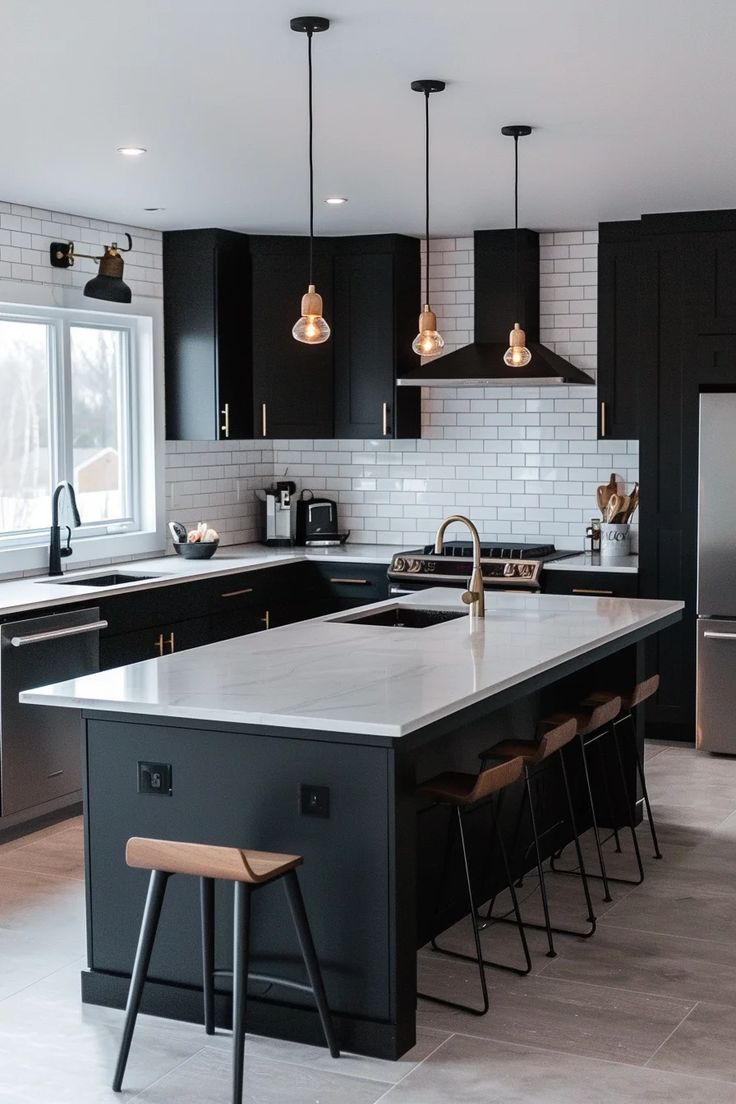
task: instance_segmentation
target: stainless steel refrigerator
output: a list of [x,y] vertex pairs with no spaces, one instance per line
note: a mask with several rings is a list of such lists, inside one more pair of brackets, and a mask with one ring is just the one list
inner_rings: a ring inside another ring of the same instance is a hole
[[697,666],[696,747],[712,752],[736,754],[736,393],[707,393],[700,397],[700,417],[698,493]]

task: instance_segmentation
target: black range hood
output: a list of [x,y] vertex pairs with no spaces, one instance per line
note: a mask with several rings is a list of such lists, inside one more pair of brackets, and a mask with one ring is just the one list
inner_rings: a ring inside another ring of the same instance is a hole
[[[475,304],[474,343],[430,360],[404,373],[397,383],[402,386],[513,386],[594,385],[594,379],[539,342],[539,234],[530,230],[520,228],[518,244],[519,292],[515,287],[514,230],[475,231],[474,238]],[[519,369],[507,367],[503,359],[509,343],[509,332],[517,320],[526,332],[526,343],[532,354],[529,364]]]

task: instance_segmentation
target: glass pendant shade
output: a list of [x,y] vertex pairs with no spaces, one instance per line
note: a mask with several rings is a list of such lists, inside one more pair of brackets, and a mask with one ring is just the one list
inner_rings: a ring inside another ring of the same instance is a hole
[[412,344],[413,351],[419,356],[428,357],[438,354],[445,347],[445,342],[438,330],[436,316],[430,309],[428,304],[425,304],[423,312],[419,317],[419,331]]
[[509,347],[503,357],[504,362],[507,366],[519,368],[527,365],[532,360],[532,355],[530,351],[526,346],[526,336],[524,332],[517,321],[509,335]]
[[321,344],[329,339],[331,332],[329,325],[322,316],[323,307],[322,298],[315,290],[315,285],[310,284],[307,293],[302,297],[301,310],[301,316],[292,329],[292,335],[296,341],[309,344]]

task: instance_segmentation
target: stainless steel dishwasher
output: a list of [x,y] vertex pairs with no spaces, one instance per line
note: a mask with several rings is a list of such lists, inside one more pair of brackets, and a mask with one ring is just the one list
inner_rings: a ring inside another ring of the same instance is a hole
[[99,631],[106,626],[97,607],[6,622],[0,628],[0,820],[41,806],[62,807],[64,796],[74,794],[81,789],[81,752],[79,715],[73,710],[21,704],[17,698],[22,690],[66,680],[99,670]]

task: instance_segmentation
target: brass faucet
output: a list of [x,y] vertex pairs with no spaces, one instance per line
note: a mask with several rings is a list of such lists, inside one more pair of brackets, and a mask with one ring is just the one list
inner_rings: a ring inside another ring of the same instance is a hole
[[473,617],[484,618],[485,612],[484,587],[481,566],[481,551],[478,530],[470,519],[462,515],[451,515],[442,521],[437,531],[435,541],[435,554],[441,555],[443,547],[443,537],[448,526],[453,523],[462,523],[468,528],[471,534],[473,545],[473,567],[467,590],[462,595],[462,600],[470,606],[469,615]]

